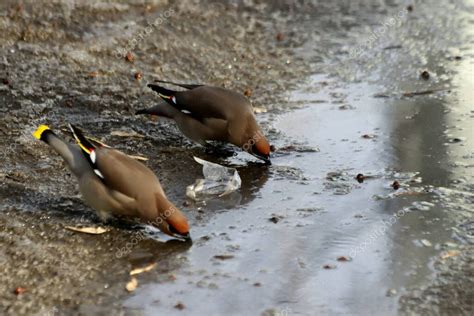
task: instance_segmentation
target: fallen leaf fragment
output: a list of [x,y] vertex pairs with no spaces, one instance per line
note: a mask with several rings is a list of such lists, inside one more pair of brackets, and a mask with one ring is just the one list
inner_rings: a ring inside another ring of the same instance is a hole
[[376,93],[378,94],[374,94],[373,97],[376,98],[389,98],[390,96],[389,94],[385,93]]
[[214,258],[217,259],[222,260],[226,260],[234,258],[234,256],[232,255],[215,255]]
[[150,264],[150,265],[138,268],[136,268],[130,271],[130,274],[131,276],[139,274],[150,271],[151,270],[156,266],[156,263],[155,263]]
[[401,95],[404,97],[411,97],[415,96],[432,94],[436,92],[446,91],[450,91],[449,90],[443,89],[429,89],[431,90],[413,91],[409,92],[405,92]]
[[384,50],[399,49],[403,48],[403,46],[401,45],[391,45],[383,48]]
[[456,256],[460,254],[460,251],[458,250],[451,250],[447,251],[443,253],[442,252],[441,259],[445,260],[443,259],[445,259]]
[[129,157],[136,160],[143,161],[148,161],[149,159],[145,157],[137,155],[126,155]]
[[337,261],[344,262],[351,261],[352,259],[351,257],[345,256],[339,256],[338,258],[337,256]]
[[132,292],[133,291],[137,288],[138,284],[138,282],[136,278],[134,277],[132,277],[130,281],[126,284],[126,289],[128,292]]
[[16,289],[15,287],[14,294],[19,295],[24,293],[28,290],[26,288],[22,287],[17,287]]
[[81,227],[65,226],[65,228],[69,230],[83,233],[94,234],[102,234],[108,231],[109,231],[109,229],[102,227]]
[[253,106],[255,107],[253,107],[254,113],[258,114],[259,113],[266,113],[268,110],[266,108],[262,107]]
[[168,280],[173,281],[174,281],[178,278],[173,274],[171,274],[168,276]]
[[420,241],[422,245],[424,245],[426,247],[432,247],[432,244],[429,240],[425,239],[421,239]]
[[99,72],[97,71],[93,71],[89,73],[88,72],[88,77],[93,78],[97,77],[98,75],[99,77]]
[[126,132],[128,131],[115,130],[110,133],[110,135],[114,136],[123,137],[131,137],[144,138],[144,136],[134,131]]
[[274,148],[272,150],[272,146],[270,147],[271,151],[286,152],[294,152],[303,153],[318,152],[320,151],[319,148],[315,147],[300,145],[286,145],[288,146],[279,147],[278,149]]
[[354,107],[348,104],[344,104],[338,107],[340,108],[338,109],[343,110],[347,110],[354,109]]

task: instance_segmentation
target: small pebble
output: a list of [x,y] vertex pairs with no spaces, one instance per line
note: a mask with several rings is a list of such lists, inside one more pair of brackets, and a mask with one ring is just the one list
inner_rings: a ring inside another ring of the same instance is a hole
[[430,73],[428,71],[424,70],[425,71],[422,71],[420,75],[422,79],[427,80],[430,78]]
[[387,297],[392,297],[396,295],[397,294],[397,290],[395,289],[389,289],[386,294]]
[[463,139],[461,138],[455,138],[457,137],[450,139],[450,142],[453,143],[459,143],[463,141]]
[[209,283],[208,288],[211,289],[218,289],[218,285],[215,283]]
[[400,187],[400,183],[398,181],[394,181],[392,184],[392,188],[395,190],[398,190]]
[[168,276],[168,280],[173,281],[174,281],[178,278],[173,274],[171,274]]
[[17,287],[16,289],[15,287],[14,294],[19,295],[25,293],[27,291],[26,288],[22,287]]
[[335,265],[327,264],[326,264],[322,266],[324,270],[325,269],[335,269],[336,267]]
[[280,221],[280,218],[276,216],[273,216],[269,218],[269,222],[270,221],[276,224],[277,223]]
[[423,239],[419,241],[426,247],[432,247],[432,243],[428,240],[427,239]]
[[185,307],[185,305],[181,302],[179,302],[173,307],[179,310],[183,310]]

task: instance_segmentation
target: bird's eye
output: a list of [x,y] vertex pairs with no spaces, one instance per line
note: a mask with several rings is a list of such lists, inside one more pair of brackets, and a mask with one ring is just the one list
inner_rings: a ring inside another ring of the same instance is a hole
[[252,147],[252,152],[258,154],[259,152],[258,148],[257,148],[256,144],[253,144]]

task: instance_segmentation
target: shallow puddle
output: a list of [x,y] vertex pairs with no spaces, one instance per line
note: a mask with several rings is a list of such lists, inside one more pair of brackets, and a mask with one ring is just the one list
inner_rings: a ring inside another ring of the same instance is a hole
[[[143,308],[149,313],[183,314],[173,306],[181,301],[192,314],[231,315],[270,311],[292,314],[334,313],[349,314],[358,313],[396,314],[398,307],[398,296],[408,287],[419,286],[429,281],[433,273],[430,264],[431,258],[452,239],[451,216],[435,188],[450,185],[455,176],[451,173],[449,147],[445,146],[444,125],[432,125],[430,117],[443,115],[444,100],[433,98],[426,100],[387,100],[373,97],[381,88],[367,84],[340,85],[323,76],[315,75],[308,88],[294,93],[290,102],[304,102],[308,105],[298,110],[272,118],[270,122],[281,136],[275,145],[283,149],[293,142],[308,148],[319,148],[311,152],[298,151],[298,145],[283,152],[277,151],[271,167],[264,171],[242,166],[239,170],[243,179],[242,187],[249,187],[248,179],[260,175],[266,178],[250,191],[241,192],[241,198],[226,211],[217,211],[223,207],[204,206],[205,213],[214,213],[207,224],[192,229],[196,242],[186,255],[188,265],[176,272],[174,281],[161,284],[150,284],[138,290],[136,295],[127,301],[128,308]],[[359,172],[366,178],[361,183],[355,179]],[[228,160],[238,165],[240,157]],[[397,190],[392,187],[395,180],[400,184]],[[328,88],[318,89],[323,81]],[[341,107],[341,103],[349,104],[351,108]],[[409,116],[422,111],[423,115]]]

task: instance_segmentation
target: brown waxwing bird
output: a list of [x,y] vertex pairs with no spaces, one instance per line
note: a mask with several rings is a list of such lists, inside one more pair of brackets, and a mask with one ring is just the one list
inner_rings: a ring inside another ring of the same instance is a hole
[[41,125],[33,134],[35,138],[43,141],[55,150],[65,161],[72,173],[78,178],[80,191],[87,204],[97,211],[99,217],[104,221],[111,215],[125,216],[131,218],[138,218],[141,222],[155,226],[166,234],[181,239],[190,240],[188,221],[180,210],[168,200],[157,177],[148,167],[123,153],[113,149],[91,139],[87,139],[77,127],[69,125],[77,144],[70,144],[64,141],[45,125]]
[[209,140],[228,142],[237,146],[269,164],[270,160],[270,144],[262,132],[256,120],[251,103],[242,95],[224,88],[201,85],[172,83],[172,82],[156,80],[156,82],[172,84],[187,89],[183,91],[176,91],[170,90],[156,84],[148,84],[149,88],[158,93],[164,102],[148,109],[137,110],[136,114],[148,114],[166,117],[174,120],[183,134],[192,140],[203,145]]

